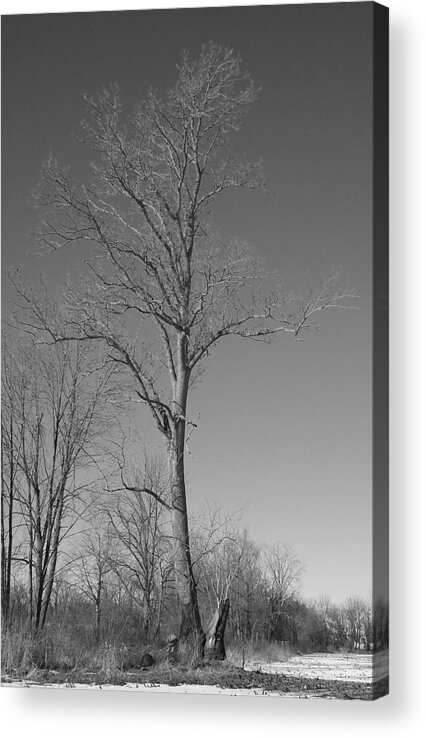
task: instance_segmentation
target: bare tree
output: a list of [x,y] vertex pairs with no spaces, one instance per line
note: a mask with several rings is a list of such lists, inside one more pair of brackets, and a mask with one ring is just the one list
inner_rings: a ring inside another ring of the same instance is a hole
[[20,464],[21,440],[17,410],[20,400],[21,389],[19,376],[17,377],[14,368],[14,360],[8,348],[6,335],[3,340],[1,385],[2,389],[1,436],[1,603],[3,623],[8,620],[11,609],[11,600],[13,565],[19,559],[20,547],[19,529],[22,522],[19,515],[19,502],[22,486],[22,480]]
[[368,637],[370,636],[371,620],[371,609],[368,601],[361,597],[352,596],[347,599],[345,605],[345,612],[348,623],[348,630],[351,641],[351,646],[356,649],[360,649],[363,641],[367,644]]
[[295,594],[289,596],[285,603],[285,607],[282,613],[282,625],[284,638],[281,640],[289,640],[292,644],[294,646],[298,645],[303,638],[307,617],[308,608],[304,602]]
[[231,592],[233,604],[232,611],[232,621],[235,633],[244,640],[249,639],[263,628],[264,622],[265,583],[261,563],[261,548],[248,537],[247,530],[240,537],[238,552],[236,560],[234,558],[235,575],[232,580],[231,587]]
[[348,635],[348,625],[345,610],[346,608],[333,605],[331,609],[330,618],[332,633],[333,645],[335,650],[343,647],[347,645],[349,636]]
[[19,495],[19,514],[26,532],[20,543],[25,552],[21,558],[27,567],[29,584],[30,618],[35,630],[44,626],[50,601],[62,541],[71,531],[84,508],[83,493],[88,488],[88,470],[93,464],[93,443],[102,428],[101,400],[107,400],[108,375],[96,371],[87,347],[66,344],[50,347],[19,346],[17,341],[14,347],[13,381],[16,389],[15,396],[16,402],[10,410],[15,430],[10,442],[11,452],[21,476]]
[[303,570],[303,566],[290,545],[286,543],[275,543],[266,547],[263,553],[263,566],[267,596],[269,604],[269,636],[283,640],[282,634],[286,624],[286,608],[288,604],[289,616],[291,611],[295,611],[294,605],[291,601],[297,591]]
[[333,625],[332,619],[333,617],[333,605],[329,597],[325,595],[322,595],[311,602],[310,607],[311,616],[310,631],[310,638],[315,648],[319,648],[326,651],[332,641]]
[[265,569],[266,576],[275,595],[281,604],[297,590],[304,567],[289,544],[285,543],[275,543],[270,545],[266,548],[264,553]]
[[102,621],[102,602],[105,595],[107,583],[107,577],[112,568],[112,543],[107,524],[102,518],[97,508],[94,518],[91,522],[91,528],[83,533],[79,551],[74,565],[74,569],[77,576],[75,584],[78,588],[93,605],[94,609],[94,639],[97,644],[100,640]]
[[[169,520],[160,501],[166,499],[167,494],[164,490],[163,470],[160,463],[155,460],[146,462],[143,477],[137,477],[133,486],[127,484],[125,488],[120,487],[115,491],[113,500],[104,506],[109,525],[109,537],[116,544],[110,556],[110,565],[126,591],[129,598],[143,615],[143,631],[145,636],[159,634],[165,602],[170,587],[173,568]],[[147,495],[143,492],[148,487],[153,494]]]
[[175,587],[178,596],[181,640],[195,636],[199,653],[203,654],[204,638],[193,573],[189,538],[185,473],[185,444],[194,424],[188,416],[188,394],[212,348],[230,335],[260,340],[288,333],[300,338],[314,323],[319,312],[341,305],[349,291],[339,289],[335,275],[325,280],[318,290],[310,288],[304,300],[295,300],[274,285],[244,242],[223,243],[207,224],[208,214],[222,192],[237,188],[253,189],[264,186],[260,166],[247,164],[233,149],[233,140],[258,93],[252,81],[242,70],[238,55],[211,42],[204,46],[195,62],[185,53],[180,63],[177,83],[163,99],[151,92],[126,121],[116,86],[105,90],[97,98],[88,98],[89,117],[84,124],[84,135],[96,158],[90,183],[73,182],[69,169],[61,169],[52,158],[45,164],[35,201],[43,214],[39,240],[51,250],[85,240],[93,250],[88,262],[90,276],[77,288],[68,290],[59,311],[31,298],[24,289],[17,287],[32,317],[20,319],[31,330],[42,327],[54,341],[91,340],[106,342],[110,358],[122,368],[129,394],[147,406],[167,448],[171,494],[169,508],[173,527]]

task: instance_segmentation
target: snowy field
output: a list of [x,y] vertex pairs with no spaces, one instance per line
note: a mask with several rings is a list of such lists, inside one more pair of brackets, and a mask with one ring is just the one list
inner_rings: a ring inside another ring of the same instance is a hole
[[326,653],[318,653],[292,657],[286,662],[280,662],[264,663],[254,662],[245,666],[253,670],[260,670],[265,673],[280,674],[292,677],[298,677],[304,679],[319,679],[358,682],[369,682],[376,681],[387,676],[388,672],[388,651],[374,655],[374,674],[373,670],[373,655],[369,653],[332,654]]

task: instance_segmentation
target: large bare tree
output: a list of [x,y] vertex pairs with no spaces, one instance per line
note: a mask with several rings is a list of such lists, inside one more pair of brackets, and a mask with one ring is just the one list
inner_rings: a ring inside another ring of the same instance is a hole
[[94,340],[106,343],[110,359],[123,368],[123,385],[127,380],[126,390],[147,406],[167,448],[170,491],[169,507],[173,530],[175,583],[179,606],[179,638],[195,638],[201,655],[204,641],[190,551],[185,474],[185,449],[188,432],[194,428],[188,414],[188,394],[212,348],[231,335],[266,341],[272,335],[289,333],[298,337],[311,326],[320,311],[339,305],[348,293],[339,289],[334,276],[324,281],[318,291],[310,289],[304,300],[294,300],[274,286],[246,244],[236,241],[223,243],[208,225],[209,211],[225,191],[237,188],[255,189],[263,186],[261,167],[244,161],[234,150],[234,139],[258,93],[234,51],[209,42],[194,61],[185,52],[178,68],[178,81],[163,99],[152,91],[130,116],[124,116],[118,89],[114,86],[87,100],[90,114],[83,124],[83,136],[94,157],[90,182],[78,182],[52,159],[45,164],[35,200],[43,215],[39,241],[52,250],[84,241],[90,244],[87,279],[78,286],[61,293],[61,310],[35,301],[19,288],[32,317],[21,321],[45,329],[53,341]]

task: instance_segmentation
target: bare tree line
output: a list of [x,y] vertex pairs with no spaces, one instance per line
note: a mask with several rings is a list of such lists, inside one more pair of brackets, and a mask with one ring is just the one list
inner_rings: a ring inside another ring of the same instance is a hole
[[102,405],[108,394],[109,373],[98,373],[85,347],[66,345],[42,352],[28,344],[19,346],[19,337],[12,347],[4,339],[2,357],[2,479],[1,501],[2,507],[2,614],[7,621],[10,607],[12,564],[18,562],[26,566],[29,595],[29,618],[35,629],[44,626],[58,563],[58,557],[62,540],[72,534],[73,527],[87,507],[90,473],[97,452],[96,443],[103,428],[104,415]]
[[[4,628],[27,624],[33,633],[48,632],[56,623],[79,633],[75,638],[96,646],[109,639],[145,643],[163,642],[174,627],[177,596],[174,575],[175,542],[170,518],[160,499],[167,499],[167,467],[157,459],[146,461],[135,488],[119,486],[122,461],[105,448],[105,422],[112,423],[106,399],[115,397],[113,377],[98,372],[99,361],[85,345],[32,346],[14,336],[12,354],[6,337],[3,343],[2,474],[2,619]],[[284,643],[296,649],[334,650],[342,648],[375,649],[388,645],[387,609],[383,603],[374,611],[364,598],[352,597],[340,608],[325,597],[306,603],[299,595],[304,566],[287,543],[258,546],[239,526],[238,516],[226,516],[215,508],[189,526],[194,579],[209,652],[215,652],[217,658],[225,658],[224,629],[218,628],[223,611],[228,619],[229,638],[242,644],[252,642]],[[148,484],[155,496],[142,491]]]

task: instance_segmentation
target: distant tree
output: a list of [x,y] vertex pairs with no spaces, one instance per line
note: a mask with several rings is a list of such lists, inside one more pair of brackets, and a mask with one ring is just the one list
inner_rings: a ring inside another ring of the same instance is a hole
[[1,381],[2,391],[1,434],[1,606],[3,623],[7,622],[11,609],[11,599],[13,576],[13,565],[19,558],[19,529],[21,521],[19,514],[19,502],[21,494],[22,475],[20,462],[21,446],[21,434],[17,409],[19,405],[22,387],[20,377],[16,375],[13,356],[8,345],[6,335],[3,340]]
[[362,644],[366,639],[366,632],[365,627],[370,617],[370,605],[364,598],[352,596],[348,598],[345,604],[345,612],[348,623],[348,633],[351,640],[351,646],[356,649],[360,649]]
[[304,567],[289,544],[283,543],[274,543],[267,546],[264,551],[264,555],[265,573],[275,597],[282,604],[297,590]]
[[289,640],[293,646],[299,646],[302,640],[304,635],[308,609],[305,603],[297,595],[293,595],[286,601],[283,616],[283,626],[285,636],[283,640]]
[[311,602],[310,607],[310,619],[309,634],[312,646],[317,650],[319,649],[325,651],[327,650],[332,641],[333,625],[332,627],[333,609],[332,602],[328,596],[322,595]]
[[55,618],[59,621],[64,617],[64,613],[69,614],[71,604],[75,595],[75,588],[71,580],[70,574],[74,563],[73,559],[69,559],[56,571],[51,596],[50,607],[54,614]]
[[[291,605],[294,605],[293,599],[299,585],[303,567],[290,545],[283,543],[275,543],[266,547],[263,553],[264,571],[269,609],[268,617],[269,623],[269,637],[285,641],[286,627],[289,623],[286,614],[287,606],[290,614]],[[295,637],[293,632],[291,638]]]
[[45,164],[35,201],[44,215],[39,240],[51,250],[85,241],[94,249],[88,263],[90,275],[77,287],[62,291],[60,307],[53,310],[49,301],[32,300],[24,289],[18,288],[31,315],[26,325],[43,329],[53,341],[85,340],[105,342],[109,358],[123,370],[123,385],[148,408],[167,449],[171,495],[170,512],[173,530],[175,586],[178,600],[180,639],[195,639],[200,656],[205,642],[194,579],[188,526],[185,451],[188,434],[195,426],[188,415],[188,395],[212,349],[230,335],[260,340],[288,333],[300,338],[313,324],[321,311],[338,306],[350,293],[339,288],[335,275],[325,280],[318,290],[309,289],[305,299],[297,301],[277,287],[245,244],[237,241],[224,244],[208,225],[209,213],[221,194],[231,189],[254,189],[264,186],[260,166],[247,164],[233,149],[233,137],[241,128],[248,109],[258,95],[252,80],[243,72],[237,53],[208,42],[195,62],[185,52],[180,64],[177,82],[163,100],[153,92],[125,120],[117,87],[108,88],[95,98],[88,98],[89,118],[84,124],[85,137],[95,159],[92,178],[88,185],[73,181],[69,170],[60,168],[52,158]]
[[[153,460],[146,463],[143,474],[138,473],[132,485],[121,479],[125,489],[118,487],[112,499],[104,507],[109,526],[109,537],[115,548],[110,555],[110,565],[124,588],[131,602],[137,607],[143,618],[143,636],[158,635],[166,601],[171,585],[173,561],[169,521],[162,503],[169,497],[165,488],[161,464]],[[146,495],[143,489],[150,489],[152,494]]]
[[80,545],[76,554],[76,560],[74,564],[75,584],[78,588],[93,605],[94,609],[94,641],[99,644],[101,634],[102,622],[102,604],[106,593],[107,577],[112,568],[112,544],[107,525],[100,514],[99,510],[95,510],[96,519],[90,520],[90,529],[84,531]]
[[348,628],[346,615],[344,607],[340,607],[336,605],[332,605],[330,616],[332,633],[332,638],[334,650],[346,647],[348,644]]
[[234,631],[239,638],[246,640],[263,633],[267,614],[265,607],[266,596],[265,583],[261,562],[261,548],[250,538],[245,530],[240,539],[240,549],[236,574],[232,582],[231,591],[233,604],[231,614]]
[[[102,429],[104,414],[100,406],[107,398],[108,374],[97,372],[88,346],[64,344],[51,347],[39,347],[19,344],[18,339],[13,347],[13,366],[9,374],[14,390],[15,402],[9,408],[9,426],[14,428],[13,434],[6,437],[9,457],[19,469],[20,478],[18,503],[21,523],[21,549],[20,560],[26,565],[29,584],[30,618],[35,629],[42,628],[45,624],[56,572],[61,543],[70,531],[84,508],[84,494],[87,490],[87,478],[78,476],[80,471],[86,470],[93,465],[93,444]],[[12,357],[11,347],[3,347],[7,354]]]

